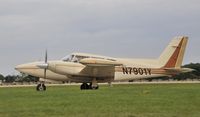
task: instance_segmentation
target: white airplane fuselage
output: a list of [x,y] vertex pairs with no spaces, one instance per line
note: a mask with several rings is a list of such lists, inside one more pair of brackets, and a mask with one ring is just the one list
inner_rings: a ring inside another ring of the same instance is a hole
[[86,83],[90,83],[94,84],[104,82],[123,81],[146,78],[169,76],[175,75],[184,72],[189,72],[193,70],[186,68],[181,68],[181,66],[188,38],[189,37],[177,37],[173,39],[158,59],[133,59],[115,58],[90,54],[82,53],[72,53],[71,55],[60,60],[52,61],[47,61],[47,55],[45,58],[45,62],[35,62],[16,66],[16,70],[34,76],[51,80],[58,81],[68,81]]
[[[135,65],[125,66],[115,66],[114,69],[114,74],[108,72],[110,72],[111,71],[106,71],[105,68],[99,72],[97,71],[99,73],[95,73],[88,75],[89,74],[80,73],[85,67],[85,66],[79,63],[67,62],[65,66],[63,62],[64,61],[59,60],[57,61],[49,61],[49,63],[53,62],[60,63],[60,65],[55,65],[55,68],[49,68],[49,71],[48,69],[46,75],[46,79],[48,79],[58,81],[66,81],[83,82],[92,82],[86,78],[89,77],[97,77],[95,78],[102,77],[108,77],[108,79],[99,79],[100,82],[115,81],[124,81],[136,79],[146,78],[155,77],[167,76],[169,75],[159,74],[153,74],[152,71],[153,67],[149,66],[139,66]],[[16,67],[17,70],[24,73],[41,78],[45,77],[44,76],[44,69],[40,68],[36,65],[44,63],[42,62],[32,62],[34,63],[23,64]],[[109,78],[111,76],[114,78]],[[91,71],[91,72],[95,72],[96,71]],[[119,59],[122,60],[124,59]],[[108,76],[105,75],[107,75],[108,73]]]

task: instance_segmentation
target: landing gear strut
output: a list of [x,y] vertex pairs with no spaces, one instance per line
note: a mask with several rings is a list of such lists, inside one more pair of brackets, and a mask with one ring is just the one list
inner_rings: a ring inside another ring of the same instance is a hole
[[36,90],[39,91],[45,91],[46,89],[46,87],[44,83],[41,83],[37,85]]

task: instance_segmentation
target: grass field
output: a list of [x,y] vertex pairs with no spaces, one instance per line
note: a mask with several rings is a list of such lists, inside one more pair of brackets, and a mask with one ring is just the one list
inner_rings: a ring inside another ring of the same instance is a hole
[[109,87],[105,85],[101,86],[99,90],[91,90],[83,91],[79,90],[79,86],[66,86],[48,87],[48,90],[44,92],[36,92],[34,87],[12,88],[0,88],[0,117],[200,117],[200,84],[134,84],[130,85],[114,85],[113,87]]

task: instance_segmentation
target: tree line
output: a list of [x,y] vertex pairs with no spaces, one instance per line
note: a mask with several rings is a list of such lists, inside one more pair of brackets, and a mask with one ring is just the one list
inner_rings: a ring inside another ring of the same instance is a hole
[[[152,78],[146,79],[150,81],[155,79],[164,80],[170,80],[168,79],[177,80],[188,80],[186,79],[194,80],[192,79],[200,80],[200,63],[189,63],[191,64],[187,64],[181,67],[194,69],[194,71],[189,73],[182,73],[178,75],[171,77],[164,77],[156,78]],[[4,76],[0,74],[0,81],[4,83],[22,82],[35,82],[39,81],[39,78],[37,77],[33,77],[35,76],[28,75],[21,73],[18,75],[10,75]]]
[[0,74],[0,80],[2,83],[6,83],[21,82],[36,82],[40,80],[38,79],[40,78],[29,75],[27,75],[23,73],[18,74],[20,75],[8,75],[4,77],[4,76]]

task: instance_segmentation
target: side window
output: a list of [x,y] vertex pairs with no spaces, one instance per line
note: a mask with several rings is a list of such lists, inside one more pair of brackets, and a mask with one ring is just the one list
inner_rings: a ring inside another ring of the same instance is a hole
[[90,58],[87,56],[76,56],[76,61],[79,62],[81,62],[79,61],[85,58]]
[[77,57],[74,55],[72,57],[72,62],[76,62],[75,63],[79,62]]

